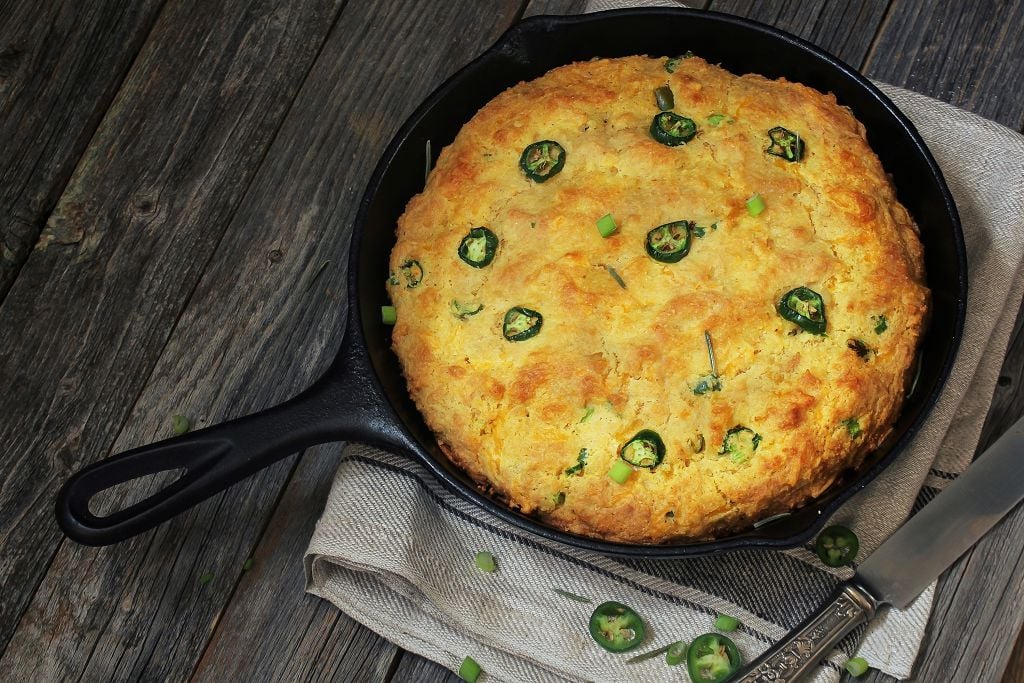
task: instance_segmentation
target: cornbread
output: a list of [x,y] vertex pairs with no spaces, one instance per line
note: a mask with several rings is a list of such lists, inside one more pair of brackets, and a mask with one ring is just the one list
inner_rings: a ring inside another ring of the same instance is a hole
[[917,229],[867,142],[863,126],[834,97],[796,83],[731,73],[698,58],[633,57],[573,63],[504,91],[480,110],[442,152],[422,192],[410,201],[398,223],[387,288],[398,315],[391,337],[412,397],[445,453],[482,487],[558,529],[609,540],[650,543],[719,537],[812,500],[880,443],[891,429],[907,387],[929,302]]

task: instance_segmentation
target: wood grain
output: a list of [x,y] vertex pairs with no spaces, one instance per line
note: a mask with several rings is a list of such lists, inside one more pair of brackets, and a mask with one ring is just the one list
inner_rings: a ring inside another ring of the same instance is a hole
[[0,170],[0,301],[2,301],[30,252],[81,155],[155,21],[163,0],[102,0],[84,3],[61,3],[32,0],[12,0],[0,3]]
[[[242,576],[192,676],[193,682],[334,680],[341,681],[382,681],[399,655],[399,648],[359,625],[329,603],[304,593],[303,555],[329,491],[341,446],[334,443],[305,452],[253,555],[253,567]],[[245,658],[237,655],[243,652],[251,654]]]
[[[270,147],[261,154],[255,179],[211,244],[159,255],[166,267],[187,272],[188,262],[199,261],[203,274],[176,321],[172,334],[148,346],[160,355],[113,447],[118,451],[165,435],[167,415],[184,411],[200,426],[281,401],[312,381],[335,353],[345,311],[344,286],[348,234],[363,185],[392,133],[430,89],[493,40],[519,12],[519,2],[487,7],[452,4],[426,22],[403,1],[349,4],[332,29],[329,40],[303,86]],[[190,674],[235,586],[241,564],[254,548],[290,470],[286,462],[236,486],[162,528],[111,549],[94,550],[63,543],[0,665],[44,677],[52,675],[112,680],[182,678]],[[395,649],[345,618],[330,614],[337,650],[327,653],[335,665],[320,672],[345,679],[346,672],[376,670],[376,662],[389,662]],[[433,40],[439,25],[452,26],[459,20],[473,37],[454,36],[448,41]],[[162,220],[172,225],[199,208],[183,204],[169,208]],[[240,88],[250,77],[244,72],[212,84],[213,90]],[[207,169],[205,173],[218,174],[246,163],[229,157],[224,168]],[[110,169],[97,181],[124,178],[126,168]],[[307,24],[305,37],[314,53],[321,41]],[[124,493],[137,498],[152,489],[142,484]],[[317,23],[324,33],[333,24],[329,13]],[[354,63],[374,64],[370,70],[352,70]],[[86,584],[75,567],[89,566]],[[380,644],[381,657],[371,656],[373,642]],[[314,520],[320,509],[309,508],[305,519]],[[130,266],[119,263],[106,266],[109,272]],[[190,233],[180,226],[172,231],[183,238]],[[174,297],[174,290],[154,296]]]
[[865,70],[869,77],[905,87],[951,103],[1019,130],[1024,124],[1024,90],[1020,86],[1024,72],[1024,42],[1020,37],[1020,28],[1024,23],[1024,0],[1002,0],[998,2],[966,3],[956,0],[895,0]]
[[[0,437],[6,449],[0,500],[0,586],[22,586],[22,591],[4,591],[0,611],[0,645],[6,645],[63,537],[53,521],[52,500],[59,485],[73,470],[110,452],[191,294],[330,27],[339,0],[304,3],[289,9],[269,0],[241,0],[203,5],[177,0],[168,4],[91,142],[32,253],[0,309],[0,376],[15,390],[0,394]],[[106,619],[117,613],[106,609],[123,593],[129,603],[136,597],[117,576],[130,562],[93,575],[87,587],[79,584],[81,564],[131,558],[130,548],[95,551],[75,547],[47,577],[48,599],[36,598],[36,619],[4,653],[0,669],[18,664],[41,672],[54,661],[55,638],[78,639],[72,651],[84,658]],[[120,439],[122,447],[168,435],[168,416],[183,409],[166,405]],[[55,633],[70,623],[52,624],[42,615],[62,605],[78,632]],[[174,582],[192,581],[204,569],[179,566]],[[178,368],[189,368],[193,349],[185,349],[173,361]],[[172,611],[179,592],[162,594],[165,611]],[[91,590],[107,599],[83,608]],[[190,386],[180,384],[171,395],[179,402]],[[149,559],[173,567],[174,554]],[[126,642],[138,647],[142,634],[126,634]],[[130,546],[143,554],[153,538]],[[50,657],[39,652],[50,645]],[[144,617],[152,625],[154,611]]]
[[856,0],[848,2],[806,2],[802,0],[714,0],[707,9],[738,15],[759,21],[794,34],[830,52],[855,67],[859,66],[867,55],[877,31],[883,20],[888,3],[884,0]]

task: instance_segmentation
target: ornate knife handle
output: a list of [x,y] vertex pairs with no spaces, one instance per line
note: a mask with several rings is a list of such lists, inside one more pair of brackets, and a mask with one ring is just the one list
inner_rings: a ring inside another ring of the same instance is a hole
[[848,582],[840,585],[827,606],[801,623],[787,638],[779,642],[756,660],[735,679],[730,679],[730,683],[793,683],[800,680],[846,635],[858,625],[871,619],[875,614],[878,603],[870,594],[853,583]]

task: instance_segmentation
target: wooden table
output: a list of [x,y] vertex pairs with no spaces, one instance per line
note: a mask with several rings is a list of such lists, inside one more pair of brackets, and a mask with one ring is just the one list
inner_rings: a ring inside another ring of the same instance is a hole
[[[325,368],[340,341],[348,234],[363,186],[392,133],[434,86],[485,48],[524,14],[578,12],[581,1],[219,0],[0,0],[0,344],[2,476],[0,488],[0,671],[4,680],[452,680],[448,671],[397,648],[303,590],[301,556],[325,498],[340,447],[334,444],[282,462],[156,530],[109,549],[84,548],[63,538],[52,519],[53,493],[70,472],[109,454],[170,435],[170,416],[184,413],[199,427],[254,411],[296,394]],[[752,17],[805,37],[876,78],[949,101],[1020,130],[1024,122],[1023,1],[964,3],[959,0],[714,1],[710,8]],[[944,577],[919,669],[921,681],[998,681],[1024,618],[1024,511],[1018,510]],[[982,440],[986,445],[1023,411],[1024,344],[1019,319]],[[139,500],[152,485],[132,485],[117,494]]]

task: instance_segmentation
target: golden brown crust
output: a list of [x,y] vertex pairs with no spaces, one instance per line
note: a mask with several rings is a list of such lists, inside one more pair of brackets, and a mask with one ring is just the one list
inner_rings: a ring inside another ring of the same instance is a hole
[[[846,468],[854,466],[884,438],[897,414],[928,307],[918,230],[902,206],[857,120],[831,96],[798,84],[751,75],[737,77],[696,57],[683,61],[674,75],[665,72],[663,59],[633,57],[572,64],[507,90],[483,108],[442,153],[423,193],[412,199],[400,220],[390,267],[395,274],[410,257],[421,262],[425,275],[420,286],[388,285],[399,316],[392,338],[413,398],[452,461],[517,507],[565,530],[607,539],[648,543],[712,537],[799,505],[824,490]],[[660,145],[647,132],[656,109],[652,90],[667,82],[675,93],[675,111],[696,120],[701,135],[680,148]],[[654,470],[637,469],[622,486],[606,476],[622,444],[641,429],[655,429],[665,441],[666,457]],[[657,225],[685,219],[709,228],[678,264],[658,263],[644,253],[644,236]],[[799,333],[774,310],[782,293],[802,284],[822,294],[828,319],[826,336]],[[564,170],[543,184],[532,182],[518,169],[519,156],[528,143],[555,139],[567,150]],[[475,226],[488,226],[501,239],[496,258],[486,268],[471,268],[456,255],[460,240]],[[515,305],[541,311],[544,327],[533,339],[515,343],[502,338],[503,313]],[[768,130],[778,124],[799,132],[807,147],[799,164],[765,154]],[[727,430],[745,424],[763,439],[752,459],[738,463],[720,453]],[[723,390],[696,396],[691,388],[709,370],[703,331],[711,332]],[[450,311],[451,300],[484,304],[480,313],[461,320]],[[594,222],[610,212],[620,230],[605,240]],[[758,217],[749,216],[744,203],[756,191],[769,207]],[[589,455],[582,474],[565,474],[585,447]],[[854,337],[871,349],[866,361],[847,346]],[[844,421],[855,418],[862,433],[853,437]],[[715,112],[730,117],[716,127],[706,121]],[[878,315],[885,315],[889,329],[875,333]],[[628,287],[623,290],[605,268],[614,268]]]

